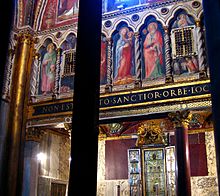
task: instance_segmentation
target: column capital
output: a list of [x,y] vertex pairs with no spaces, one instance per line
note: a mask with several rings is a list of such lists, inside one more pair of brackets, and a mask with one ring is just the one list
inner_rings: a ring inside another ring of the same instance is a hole
[[44,131],[42,129],[38,128],[31,127],[31,128],[26,129],[26,133],[25,140],[27,141],[31,141],[40,142],[44,133]]
[[140,32],[134,32],[134,36],[137,37],[141,36],[140,35]]
[[165,33],[169,33],[169,27],[167,26],[163,26],[163,28],[165,32]]
[[61,52],[62,50],[62,48],[57,48],[57,50],[56,48],[57,52]]
[[181,127],[188,128],[188,125],[189,123],[192,119],[192,113],[188,110],[183,110],[185,111],[181,111],[173,112],[168,114],[169,119],[173,122],[175,128],[179,128]]
[[112,38],[110,37],[106,39],[107,43],[110,45],[112,42]]
[[34,49],[33,56],[36,60],[40,58],[41,54],[40,53],[35,50],[37,49]]
[[195,21],[196,27],[201,27],[201,21],[200,20],[197,20]]
[[30,45],[34,43],[35,40],[33,35],[29,33],[19,33],[17,36],[17,40],[21,43],[25,43]]

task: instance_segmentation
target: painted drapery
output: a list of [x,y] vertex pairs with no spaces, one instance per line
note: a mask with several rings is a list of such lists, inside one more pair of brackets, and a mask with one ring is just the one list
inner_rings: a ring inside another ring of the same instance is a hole
[[163,40],[161,32],[158,29],[158,25],[156,22],[152,22],[148,25],[147,29],[148,33],[144,41],[143,47],[143,51],[145,68],[145,78],[156,78],[162,76],[163,74],[162,65],[163,67],[163,53],[162,55]]
[[49,93],[53,92],[55,83],[55,77],[56,59],[56,54],[54,46],[51,42],[47,47],[47,51],[44,56],[42,61],[41,70],[41,90],[44,95],[45,95],[48,93]]
[[133,32],[131,31],[126,27],[122,27],[119,32],[119,38],[116,44],[115,55],[115,60],[114,79],[114,83],[117,84],[129,83],[133,80],[132,78],[133,58]]

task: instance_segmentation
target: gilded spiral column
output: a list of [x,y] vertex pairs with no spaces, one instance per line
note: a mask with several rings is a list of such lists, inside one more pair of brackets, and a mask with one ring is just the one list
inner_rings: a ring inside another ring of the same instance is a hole
[[139,39],[140,35],[139,32],[135,32],[137,33],[134,33],[135,41],[135,68],[136,76],[135,87],[136,87],[140,88],[141,86],[141,54],[140,43]]
[[34,99],[36,94],[37,94],[38,81],[38,77],[40,69],[40,55],[39,53],[35,53],[34,58],[34,60],[32,68],[32,73],[31,83],[30,92],[32,102],[33,100]]
[[112,40],[113,39],[109,38],[107,40],[107,84],[105,88],[106,93],[107,92],[111,92],[112,90],[112,86],[113,70],[112,72],[113,68],[113,64],[112,61],[113,63],[112,48]]
[[22,164],[22,147],[24,143],[25,128],[27,111],[28,95],[30,84],[30,76],[32,60],[33,49],[34,45],[33,40],[33,36],[29,33],[19,33],[18,37],[15,56],[15,63],[13,67],[12,84],[11,95],[11,101],[9,110],[9,114],[8,127],[5,134],[6,134],[5,145],[3,148],[3,160],[1,160],[1,167],[2,171],[1,175],[1,179],[5,179],[4,180],[1,185],[1,192],[8,196],[13,196],[17,195],[17,189],[21,184],[22,180],[21,176]]
[[171,44],[170,40],[169,31],[168,27],[164,27],[164,32],[165,32],[164,36],[164,40],[165,56],[165,61],[166,77],[166,83],[170,83],[173,82],[173,79],[171,67],[171,62],[170,47],[170,42]]
[[10,91],[11,83],[12,67],[14,63],[14,57],[15,51],[12,49],[10,49],[8,54],[8,58],[6,67],[4,81],[3,87],[2,98],[7,101],[11,100],[10,99],[10,95],[9,97]]
[[62,50],[63,49],[59,48],[57,50],[56,66],[55,81],[54,93],[53,96],[56,97],[59,93],[59,89],[60,73],[60,68],[61,58]]
[[191,196],[191,188],[190,175],[191,177],[190,168],[189,148],[188,135],[188,125],[192,118],[192,114],[190,111],[186,110],[184,111],[178,111],[173,113],[169,113],[168,116],[173,123],[175,130],[175,152],[176,168],[175,175],[176,181],[175,179],[176,185],[176,195],[181,196]]
[[200,21],[196,21],[196,30],[197,36],[198,52],[198,60],[199,64],[200,78],[205,78],[207,77],[206,68],[205,50],[205,42],[203,36],[201,25]]

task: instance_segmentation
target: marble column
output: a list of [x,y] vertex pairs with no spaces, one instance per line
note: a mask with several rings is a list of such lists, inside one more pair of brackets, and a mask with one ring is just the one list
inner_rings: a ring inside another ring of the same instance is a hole
[[199,74],[200,78],[207,78],[206,62],[205,49],[205,42],[201,26],[201,22],[200,21],[196,21],[196,29],[198,49],[198,56],[199,70]]
[[112,90],[112,82],[113,74],[112,76],[113,72],[113,65],[112,61],[113,63],[112,47],[112,40],[113,39],[109,38],[107,40],[107,84],[105,88],[106,93],[107,92],[111,92]]
[[171,53],[170,49],[171,51],[170,44],[171,44],[170,39],[169,30],[167,26],[165,26],[164,29],[164,40],[165,56],[165,61],[166,77],[166,83],[171,83],[173,82],[173,78],[171,70],[171,54],[169,53]]
[[20,190],[21,183],[22,173],[21,174],[23,152],[24,138],[24,133],[26,121],[27,108],[28,98],[28,94],[30,83],[30,76],[34,43],[33,34],[23,32],[18,34],[18,38],[15,55],[15,66],[13,68],[12,82],[11,97],[11,101],[9,110],[8,127],[6,131],[6,143],[3,152],[5,159],[1,160],[2,168],[3,172],[1,178],[5,180],[1,184],[1,190],[4,194],[9,196],[13,196],[17,195]]
[[188,138],[188,124],[192,118],[192,114],[187,110],[183,111],[178,111],[174,113],[169,113],[168,115],[172,122],[173,122],[175,130],[175,151],[176,169],[175,173],[176,181],[175,179],[176,187],[176,195],[181,196],[191,196],[191,188],[190,175],[191,177],[190,170],[189,147]]
[[140,35],[139,32],[135,32],[137,33],[134,33],[135,41],[135,68],[136,76],[135,87],[140,88],[141,86],[141,54],[140,43],[139,39]]
[[37,195],[37,191],[39,168],[39,164],[37,159],[37,155],[39,152],[39,147],[41,139],[43,135],[43,131],[41,129],[37,128],[30,128],[26,130],[26,137],[24,153],[23,182],[22,196],[35,196]]

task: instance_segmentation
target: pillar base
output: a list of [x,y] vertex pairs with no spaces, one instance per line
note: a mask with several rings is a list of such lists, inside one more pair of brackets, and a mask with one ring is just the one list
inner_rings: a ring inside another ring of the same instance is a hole
[[137,89],[142,87],[142,81],[140,80],[135,80],[135,84],[134,82],[135,88],[137,88]]
[[52,96],[52,100],[56,100],[58,95],[57,93],[53,93]]
[[111,84],[107,84],[105,87],[105,93],[109,93],[112,92],[112,85]]
[[207,79],[208,77],[207,73],[204,69],[204,71],[200,71],[199,74],[199,78],[202,79]]
[[165,83],[173,83],[174,81],[173,76],[167,76],[165,80]]

